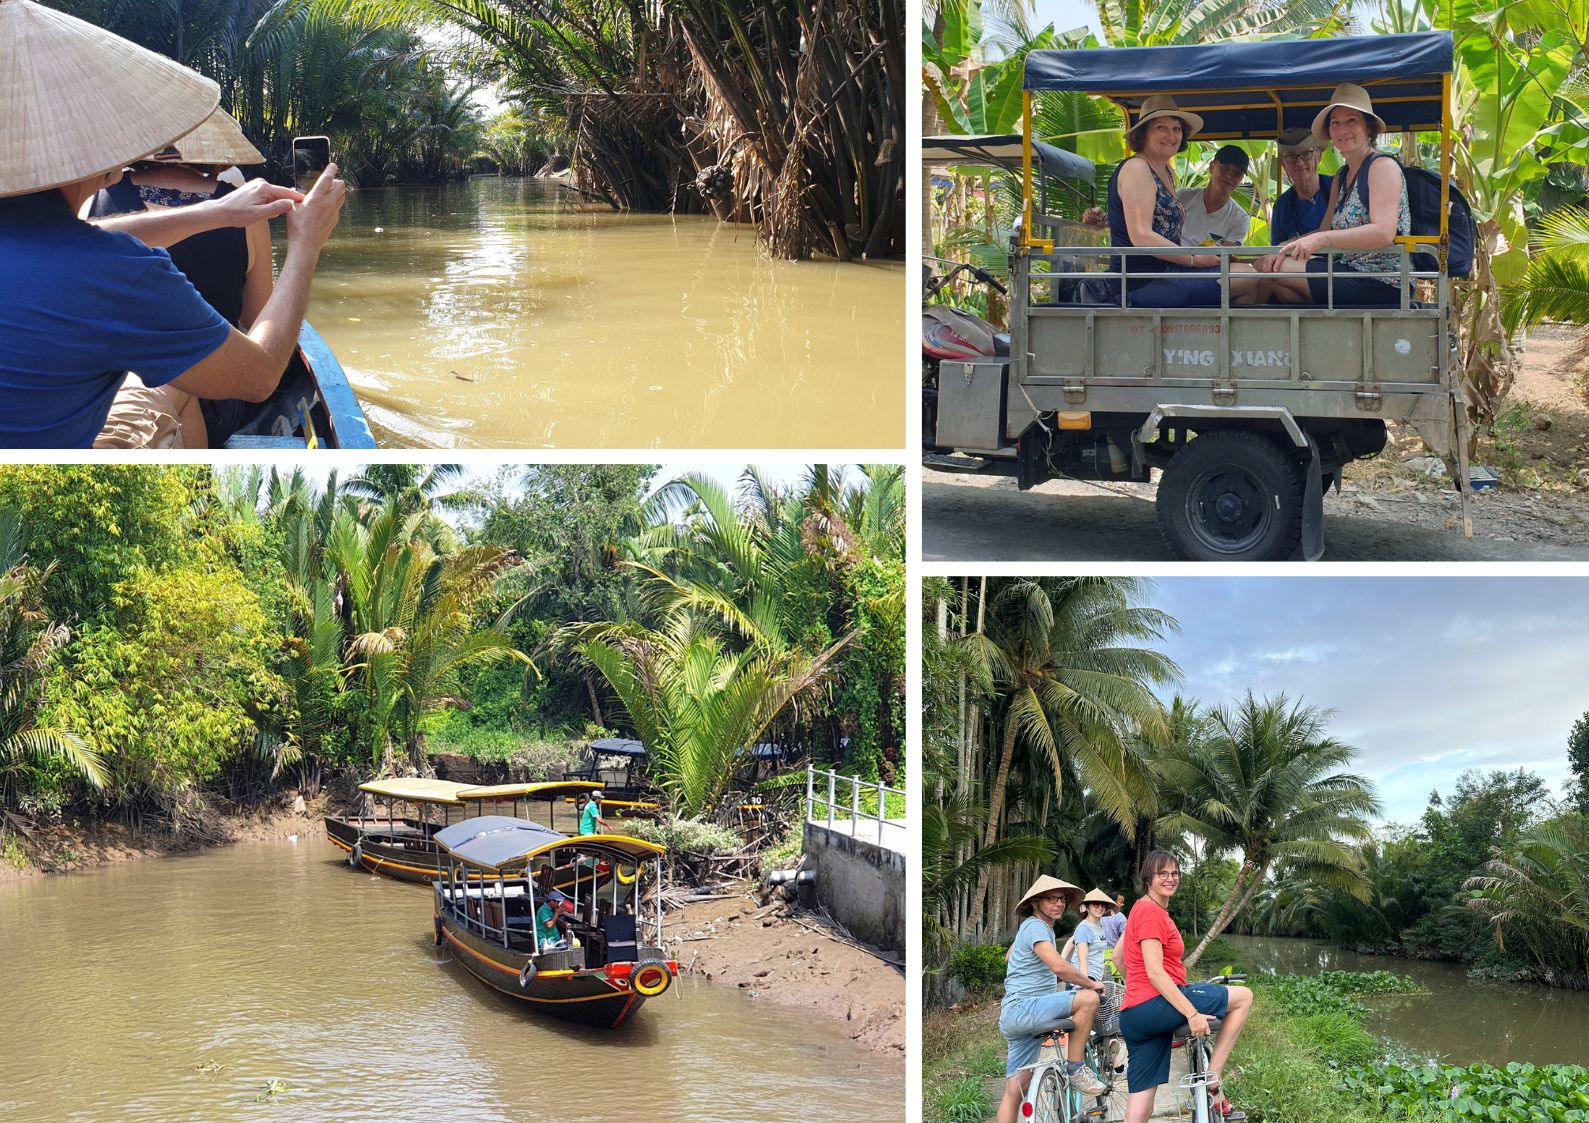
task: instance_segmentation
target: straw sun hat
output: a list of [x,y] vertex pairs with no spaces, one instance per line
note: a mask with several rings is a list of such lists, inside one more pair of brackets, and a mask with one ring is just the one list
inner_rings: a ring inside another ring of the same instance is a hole
[[1328,104],[1316,115],[1312,127],[1313,135],[1325,144],[1330,143],[1328,128],[1328,116],[1332,109],[1342,107],[1358,110],[1368,118],[1373,118],[1379,132],[1386,130],[1384,120],[1375,113],[1368,93],[1360,86],[1350,83],[1342,83],[1336,87]]
[[1082,904],[1099,903],[1105,906],[1112,911],[1118,907],[1113,898],[1099,888],[1095,888],[1082,898]]
[[164,147],[201,124],[219,104],[217,84],[191,70],[102,29],[28,0],[0,0],[0,198],[34,192],[94,177]]
[[1163,95],[1155,95],[1145,99],[1135,123],[1130,121],[1128,113],[1124,131],[1128,133],[1159,116],[1175,116],[1182,119],[1185,139],[1194,136],[1203,128],[1204,121],[1201,116],[1178,108],[1173,98]]
[[1040,875],[1017,904],[1016,909],[1019,913],[1033,898],[1061,890],[1067,894],[1067,905],[1079,898],[1082,892],[1079,887],[1048,875]]
[[162,162],[205,165],[240,166],[263,164],[266,158],[247,139],[236,120],[226,111],[218,108],[195,130],[179,138],[171,145],[154,154],[149,158]]

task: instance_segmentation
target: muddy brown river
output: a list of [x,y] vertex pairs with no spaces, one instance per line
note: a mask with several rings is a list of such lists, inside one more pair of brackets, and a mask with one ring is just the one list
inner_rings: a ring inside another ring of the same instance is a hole
[[320,261],[308,315],[342,361],[382,446],[540,448],[898,448],[903,442],[905,275],[902,263],[774,262],[759,251],[754,230],[697,216],[622,215],[590,205],[550,180],[477,178],[465,183],[354,191]]
[[241,845],[188,857],[125,863],[80,873],[0,886],[0,961],[6,963],[0,1055],[0,1119],[81,1121],[320,1120],[340,1123],[442,1119],[493,1121],[873,1121],[903,1118],[904,1066],[853,1045],[831,1023],[785,1008],[759,1005],[740,991],[684,977],[617,1031],[596,1031],[529,1015],[448,962],[433,945],[428,890],[351,871],[319,834],[290,841]]
[[1226,937],[1239,953],[1242,964],[1255,973],[1314,974],[1327,970],[1375,971],[1388,970],[1414,977],[1429,993],[1413,995],[1372,995],[1359,1000],[1372,1011],[1364,1026],[1371,1032],[1403,1043],[1422,1057],[1436,1056],[1461,1066],[1478,1061],[1500,1065],[1510,1062],[1589,1064],[1589,993],[1530,985],[1470,980],[1463,965],[1348,953],[1316,940]]

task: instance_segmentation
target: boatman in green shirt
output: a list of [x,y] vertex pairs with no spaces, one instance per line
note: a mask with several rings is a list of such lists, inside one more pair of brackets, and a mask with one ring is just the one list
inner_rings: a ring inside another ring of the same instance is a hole
[[599,793],[592,793],[588,795],[580,795],[577,800],[580,816],[579,832],[580,836],[611,833],[611,825],[600,815],[600,806],[601,798]]
[[564,913],[567,898],[561,891],[554,889],[548,892],[536,912],[536,938],[540,951],[567,947]]

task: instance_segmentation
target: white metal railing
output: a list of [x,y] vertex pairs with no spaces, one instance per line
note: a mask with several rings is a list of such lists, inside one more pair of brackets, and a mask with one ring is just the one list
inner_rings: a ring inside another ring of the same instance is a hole
[[[881,783],[839,774],[830,770],[818,770],[808,763],[806,795],[806,822],[823,823],[824,817],[818,811],[818,804],[825,805],[825,825],[832,829],[840,811],[847,811],[853,837],[861,838],[860,823],[862,819],[876,820],[876,842],[882,846],[885,826],[888,820],[887,809],[887,796],[891,793],[903,800],[905,792]],[[875,810],[862,809],[862,790],[875,791]],[[849,800],[842,805],[838,798],[840,783],[849,785]],[[826,782],[825,798],[818,781],[824,777]]]

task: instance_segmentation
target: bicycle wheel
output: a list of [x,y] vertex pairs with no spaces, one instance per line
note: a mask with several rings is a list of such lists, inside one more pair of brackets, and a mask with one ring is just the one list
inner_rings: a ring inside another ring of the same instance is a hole
[[1102,1096],[1089,1098],[1087,1105],[1088,1119],[1094,1123],[1117,1123],[1124,1119],[1129,1097],[1126,1080],[1125,1048],[1123,1039],[1117,1036],[1091,1038],[1088,1044],[1085,1062],[1110,1089]]
[[1067,1104],[1068,1088],[1060,1073],[1059,1068],[1051,1065],[1043,1069],[1033,1096],[1033,1113],[1031,1117],[1033,1123],[1069,1123],[1070,1115]]

